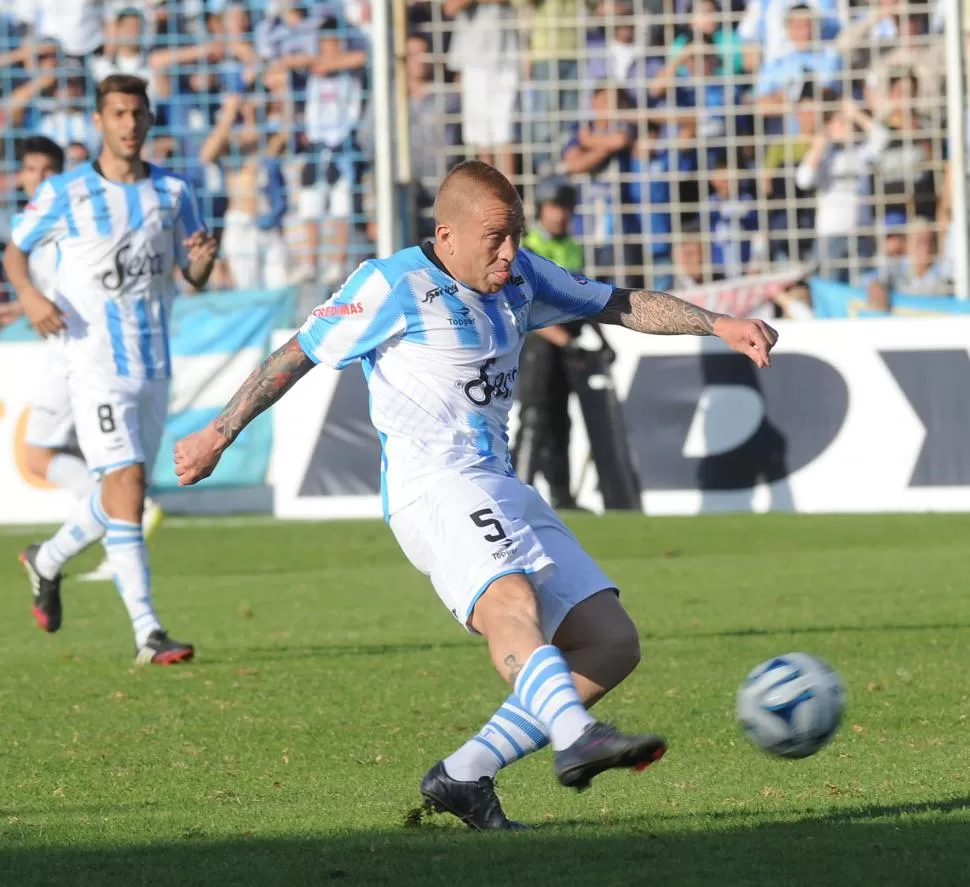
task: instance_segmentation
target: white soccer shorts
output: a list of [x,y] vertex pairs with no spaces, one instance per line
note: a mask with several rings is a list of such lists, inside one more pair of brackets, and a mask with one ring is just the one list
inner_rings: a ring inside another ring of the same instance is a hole
[[419,571],[429,576],[440,599],[459,622],[468,627],[474,605],[494,580],[511,573],[523,573],[529,577],[538,595],[543,636],[549,642],[570,609],[602,590],[616,588],[546,502],[535,490],[518,479],[484,472],[443,473],[438,482],[420,498],[391,515],[390,526],[407,558]]
[[59,343],[50,343],[40,376],[36,380],[29,411],[24,441],[29,445],[53,449],[66,449],[74,444],[74,425],[66,362],[60,352]]
[[119,379],[115,384],[101,388],[72,386],[71,398],[79,445],[90,472],[102,475],[135,463],[144,463],[146,477],[150,477],[157,456],[165,425],[170,384],[169,380],[150,380],[133,382],[127,385]]

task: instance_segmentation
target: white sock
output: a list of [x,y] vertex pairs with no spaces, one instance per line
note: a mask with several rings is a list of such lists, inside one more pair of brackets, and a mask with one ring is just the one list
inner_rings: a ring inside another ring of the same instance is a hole
[[40,575],[47,579],[54,579],[67,561],[104,536],[108,522],[100,502],[100,487],[96,487],[92,493],[77,504],[70,518],[55,534],[52,538],[41,545],[36,560],[36,566]]
[[590,724],[595,723],[580,699],[572,679],[569,667],[558,649],[552,645],[545,645],[536,649],[529,658],[516,679],[514,689],[524,708],[544,726],[556,751],[562,750],[573,744]]
[[451,778],[462,781],[476,781],[483,777],[494,778],[500,769],[546,746],[550,740],[541,723],[525,710],[517,696],[512,694],[479,732],[444,761],[445,770]]
[[60,488],[68,490],[80,499],[87,497],[97,485],[97,481],[91,476],[84,461],[76,455],[65,453],[57,453],[52,458],[47,471],[47,479]]
[[113,574],[116,585],[129,614],[135,634],[136,646],[140,647],[147,639],[151,632],[161,627],[153,609],[150,591],[150,574],[141,524],[110,518],[105,543],[108,562]]

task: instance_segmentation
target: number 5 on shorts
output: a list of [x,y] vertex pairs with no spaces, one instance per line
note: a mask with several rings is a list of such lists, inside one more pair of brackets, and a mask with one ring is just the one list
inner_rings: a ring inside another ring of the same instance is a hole
[[113,415],[112,406],[109,404],[102,404],[97,407],[97,410],[101,431],[105,433],[113,433],[116,429],[116,424]]
[[487,542],[498,542],[508,538],[498,519],[494,517],[494,512],[490,509],[482,509],[469,515],[474,524],[483,529],[494,529],[494,532],[486,534],[484,537]]

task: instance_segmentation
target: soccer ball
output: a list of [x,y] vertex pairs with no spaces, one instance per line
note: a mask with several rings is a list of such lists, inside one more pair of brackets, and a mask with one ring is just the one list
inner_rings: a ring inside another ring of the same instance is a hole
[[736,715],[750,741],[767,752],[785,758],[803,758],[814,754],[830,740],[840,724],[845,704],[845,692],[840,676],[819,658],[804,653],[790,653],[762,663],[750,672],[737,694]]

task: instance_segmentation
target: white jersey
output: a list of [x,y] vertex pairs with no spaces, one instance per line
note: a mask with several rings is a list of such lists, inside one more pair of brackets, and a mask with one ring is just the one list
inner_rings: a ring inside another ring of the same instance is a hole
[[364,262],[335,296],[312,312],[298,334],[298,343],[311,359],[339,369],[361,360],[371,397],[371,418],[384,446],[381,473],[385,518],[414,501],[435,483],[443,470],[480,470],[512,475],[507,427],[520,351],[527,331],[599,314],[611,297],[612,287],[568,272],[549,261],[521,248],[511,268],[508,284],[496,294],[480,294],[449,277],[429,246],[402,250],[387,259]]
[[172,274],[175,264],[188,264],[182,240],[204,226],[196,199],[188,182],[165,170],[149,164],[147,178],[132,184],[113,182],[102,177],[92,163],[83,164],[71,171],[45,180],[14,225],[11,241],[27,254],[54,245],[53,299],[64,312],[67,327],[64,353],[72,374],[89,377],[99,384],[120,379],[136,382],[171,377],[167,322],[175,289]]

